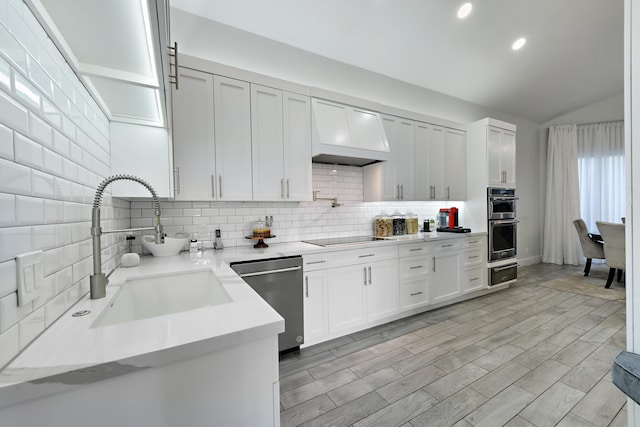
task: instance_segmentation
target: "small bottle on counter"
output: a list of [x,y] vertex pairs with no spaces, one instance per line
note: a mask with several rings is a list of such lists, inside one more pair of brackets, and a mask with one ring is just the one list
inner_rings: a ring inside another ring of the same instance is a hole
[[192,234],[190,239],[189,250],[191,252],[197,252],[198,250],[198,242],[195,234]]

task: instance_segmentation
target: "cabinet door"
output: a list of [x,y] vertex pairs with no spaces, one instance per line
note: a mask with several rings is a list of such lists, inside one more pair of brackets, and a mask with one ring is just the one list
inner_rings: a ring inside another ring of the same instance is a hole
[[460,286],[461,286],[460,255],[458,252],[452,252],[450,253],[443,253],[436,255],[432,258],[433,266],[431,288],[432,301],[435,303],[441,302],[459,295],[461,291]]
[[311,122],[310,99],[306,96],[284,92],[283,98],[284,157],[285,200],[298,201],[308,201],[312,199],[312,166],[311,143]]
[[501,164],[505,174],[504,177],[504,183],[506,186],[515,188],[516,184],[516,137],[514,132],[504,131],[501,136]]
[[327,270],[319,270],[305,273],[304,290],[304,321],[305,341],[308,343],[327,336],[329,329],[327,311]]
[[415,200],[415,122],[408,120],[400,119],[398,127],[398,134],[397,157],[396,155],[397,163],[396,168],[397,182],[400,186],[399,191],[399,198],[402,200]]
[[253,200],[262,201],[285,200],[283,132],[283,115],[282,90],[251,84],[251,158],[253,178]]
[[364,306],[364,291],[365,287],[364,282],[367,277],[365,273],[366,269],[366,265],[355,265],[353,266],[341,267],[328,270],[328,284],[329,329],[331,334],[333,334],[351,329],[360,325],[364,324],[366,320]]
[[429,172],[429,157],[430,153],[429,146],[429,135],[431,131],[428,125],[417,121],[415,129],[415,200],[423,201],[430,200],[432,196],[431,192]]
[[180,90],[172,92],[173,114],[172,130],[173,136],[174,169],[175,171],[174,184],[175,200],[213,200],[217,195],[214,187],[215,175],[214,114],[214,102],[213,75],[188,69],[179,68]]
[[217,200],[226,200],[241,201],[252,200],[252,173],[250,97],[250,83],[219,76],[214,76],[214,93],[216,172]]
[[444,134],[444,145],[445,149],[443,161],[444,167],[444,193],[445,199],[449,200],[462,201],[466,199],[466,148],[465,133],[461,131],[450,129],[445,129]]
[[397,259],[391,259],[368,265],[367,268],[367,279],[366,294],[367,300],[366,304],[367,310],[367,321],[371,322],[383,318],[390,316],[398,311],[398,284]]
[[504,185],[503,180],[502,155],[501,141],[502,137],[502,132],[500,129],[489,126],[487,132],[488,180],[490,186],[500,186]]
[[432,127],[431,129],[429,141],[429,152],[428,157],[429,161],[428,166],[428,182],[431,189],[431,195],[430,199],[439,200],[445,200],[444,172],[445,173],[443,160],[445,155],[445,130],[441,127]]
[[389,145],[391,157],[389,161],[382,163],[382,200],[399,200],[399,189],[397,179],[398,152],[400,148],[399,119],[392,116],[383,116],[383,124]]

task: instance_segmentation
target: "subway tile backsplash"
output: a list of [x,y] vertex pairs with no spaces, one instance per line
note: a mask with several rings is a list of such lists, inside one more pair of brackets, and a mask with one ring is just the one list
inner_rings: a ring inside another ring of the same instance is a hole
[[[91,210],[96,186],[110,173],[109,122],[49,39],[28,8],[20,0],[0,1],[0,368],[16,355],[82,297],[88,290],[88,277],[92,268],[90,232]],[[16,265],[14,259],[16,255],[35,250],[43,250],[45,275],[39,298],[23,306],[17,306]],[[102,226],[106,229],[128,227],[130,222],[129,202],[112,198],[108,195],[103,199]],[[123,236],[107,235],[103,240],[104,271],[109,271],[126,247]]]
[[[244,238],[251,233],[251,222],[267,215],[272,215],[274,219],[271,233],[277,236],[268,240],[268,244],[322,238],[373,234],[373,217],[383,210],[390,214],[396,210],[417,214],[420,220],[435,218],[438,210],[447,204],[440,202],[385,202],[363,203],[363,175],[360,167],[313,163],[313,190],[319,190],[318,197],[337,197],[342,206],[331,208],[331,201],[299,202],[161,202],[161,221],[167,234],[171,236],[178,232],[195,233],[199,240],[213,240],[215,228],[220,228],[224,246],[247,246],[256,243]],[[131,206],[131,227],[152,226],[154,219],[152,201],[132,201]],[[140,253],[145,253],[138,237],[133,245],[133,251]]]

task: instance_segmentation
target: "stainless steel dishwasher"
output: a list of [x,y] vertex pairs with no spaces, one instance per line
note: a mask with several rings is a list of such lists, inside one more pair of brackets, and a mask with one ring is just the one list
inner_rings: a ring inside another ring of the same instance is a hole
[[253,261],[233,262],[229,266],[285,319],[285,331],[278,336],[279,351],[289,350],[298,347],[304,343],[303,290],[302,256],[294,256]]

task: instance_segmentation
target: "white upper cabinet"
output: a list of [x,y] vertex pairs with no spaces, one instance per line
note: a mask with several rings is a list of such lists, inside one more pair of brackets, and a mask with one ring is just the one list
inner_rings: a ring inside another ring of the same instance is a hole
[[416,127],[416,200],[446,200],[461,201],[466,199],[466,143],[465,132],[458,130],[417,122]]
[[179,67],[180,90],[174,90],[172,95],[173,111],[174,192],[176,200],[212,200],[216,198],[216,188],[215,181],[216,177],[215,162],[214,126],[213,75]]
[[488,177],[490,186],[498,186],[515,187],[516,183],[515,174],[515,132],[492,126],[487,127],[488,153]]
[[286,201],[308,201],[312,199],[312,169],[311,146],[311,121],[310,98],[306,96],[284,91],[283,96],[283,119],[284,141],[284,172]]
[[251,114],[253,182],[253,194],[254,200],[282,200],[285,196],[283,142],[282,90],[251,84]]
[[217,200],[238,201],[252,200],[252,153],[251,130],[251,107],[250,84],[246,82],[215,75],[214,80],[214,99],[215,133]]
[[251,84],[252,157],[253,171],[253,200],[268,201],[276,201],[280,200],[295,201],[311,200],[311,174],[310,109],[309,98],[277,89]]
[[469,177],[468,185],[474,188],[474,192],[481,192],[486,196],[486,187],[501,187],[516,188],[516,126],[512,124],[493,119],[487,118],[468,125],[467,130],[467,154],[470,159],[475,159],[469,165],[471,173]]
[[392,116],[382,115],[382,121],[388,142],[391,156],[389,160],[385,162],[368,165],[363,168],[364,190],[364,201],[399,200],[415,200],[415,161],[416,139],[415,121]]

